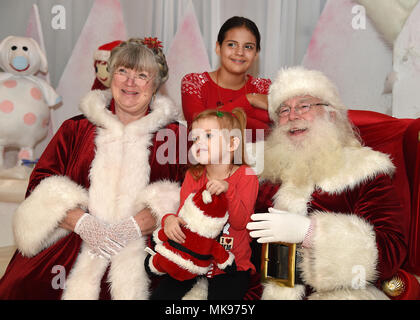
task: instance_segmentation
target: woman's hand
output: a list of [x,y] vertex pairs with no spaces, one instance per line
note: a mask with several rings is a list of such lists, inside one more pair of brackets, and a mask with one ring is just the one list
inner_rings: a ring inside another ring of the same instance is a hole
[[64,219],[59,223],[59,227],[63,228],[70,231],[74,231],[74,229],[76,225],[78,220],[84,215],[85,211],[80,208],[76,208],[74,209],[68,210]]
[[171,215],[166,218],[164,225],[164,231],[167,237],[172,240],[178,243],[184,243],[186,238],[186,237],[181,228],[181,226],[186,224],[186,222],[180,217],[173,215]]
[[151,235],[156,228],[157,226],[157,222],[155,217],[152,213],[150,208],[146,208],[138,212],[134,217],[134,218],[140,228],[141,232],[143,236]]
[[211,195],[216,194],[214,195],[219,195],[222,193],[227,191],[229,187],[229,183],[223,180],[218,180],[214,179],[207,182],[206,188],[210,193]]
[[268,96],[264,94],[252,93],[250,93],[245,95],[251,105],[254,107],[265,110],[268,110]]

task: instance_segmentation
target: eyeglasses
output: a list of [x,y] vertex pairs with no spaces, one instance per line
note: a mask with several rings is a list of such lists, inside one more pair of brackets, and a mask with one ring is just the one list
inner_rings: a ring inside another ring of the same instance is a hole
[[129,71],[125,68],[119,68],[114,72],[114,76],[117,77],[117,80],[123,82],[127,81],[129,79],[133,79],[134,82],[138,85],[142,85],[146,84],[151,80],[154,78],[150,76],[143,72],[137,73],[130,75]]
[[[294,107],[294,112],[300,115],[304,114],[311,110],[312,106],[329,106],[329,104],[327,103],[322,102],[320,103],[315,103],[311,104],[307,103],[301,104]],[[284,118],[289,116],[292,109],[290,106],[279,106],[281,107],[277,109],[276,113],[278,117]]]

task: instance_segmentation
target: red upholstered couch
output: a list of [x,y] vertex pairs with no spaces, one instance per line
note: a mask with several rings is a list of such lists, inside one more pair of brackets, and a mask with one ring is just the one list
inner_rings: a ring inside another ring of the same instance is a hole
[[[409,229],[408,252],[404,263],[396,276],[400,278],[404,284],[404,290],[397,296],[389,298],[394,299],[420,299],[420,284],[413,274],[420,275],[420,119],[399,119],[380,113],[369,111],[350,110],[348,114],[350,119],[357,127],[365,145],[373,149],[390,155],[396,169],[393,182],[406,210],[407,228]],[[257,276],[252,279],[253,284],[244,299],[258,299],[263,292]],[[260,250],[254,244],[253,251],[253,262],[259,261]]]
[[349,113],[350,120],[356,125],[365,144],[374,149],[389,154],[396,168],[396,172],[393,181],[397,191],[407,212],[407,226],[409,230],[408,251],[405,261],[397,275],[404,283],[405,288],[399,296],[391,297],[393,299],[420,299],[420,286],[413,274],[420,275],[420,191],[419,187],[420,183],[420,119],[399,119],[376,112],[351,110]]

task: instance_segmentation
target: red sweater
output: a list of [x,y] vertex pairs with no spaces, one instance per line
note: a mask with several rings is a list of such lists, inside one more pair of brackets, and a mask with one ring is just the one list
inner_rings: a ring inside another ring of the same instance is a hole
[[269,88],[271,84],[271,80],[262,78],[255,78],[248,74],[248,80],[244,87],[238,90],[232,90],[223,88],[217,85],[210,77],[207,71],[203,73],[191,73],[186,75],[182,80],[181,88],[182,98],[182,105],[185,118],[189,126],[193,120],[194,116],[207,109],[212,109],[221,106],[221,110],[227,111],[231,111],[235,108],[242,107],[247,115],[247,128],[253,130],[253,136],[255,129],[269,129],[270,119],[267,111],[252,106],[246,97],[246,94],[253,93],[268,94]]
[[[224,180],[230,183],[226,195],[229,202],[228,207],[229,216],[228,221],[229,226],[228,230],[229,234],[224,233],[223,236],[229,237],[233,238],[233,246],[231,251],[235,256],[235,260],[238,271],[245,271],[251,269],[252,272],[255,272],[255,266],[250,262],[251,252],[250,242],[252,240],[246,227],[247,223],[250,221],[250,217],[254,212],[254,207],[258,192],[259,183],[257,177],[250,167],[243,165],[228,178]],[[190,172],[187,172],[181,188],[180,197],[180,208],[183,206],[184,202],[189,195],[196,192],[208,182],[205,169],[202,176],[197,181],[193,178]],[[216,267],[215,267],[209,277],[225,273]]]

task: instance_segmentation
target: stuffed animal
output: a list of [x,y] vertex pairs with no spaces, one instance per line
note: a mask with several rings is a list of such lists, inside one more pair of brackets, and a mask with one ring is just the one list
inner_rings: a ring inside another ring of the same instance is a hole
[[164,232],[163,227],[155,231],[153,237],[155,244],[155,252],[148,248],[148,252],[152,254],[147,257],[145,261],[145,267],[147,271],[158,275],[169,274],[172,278],[182,281],[195,278],[199,275],[205,275],[210,269],[214,261],[220,269],[226,272],[236,271],[236,266],[233,253],[229,252],[217,241],[217,237],[222,234],[223,229],[228,219],[227,204],[227,200],[224,193],[211,196],[209,192],[204,187],[196,193],[191,194],[185,201],[183,206],[179,212],[179,216],[185,220],[186,225],[180,227],[186,236],[186,239],[183,245],[169,239]]
[[47,60],[36,41],[31,38],[8,36],[0,43],[0,66],[4,72],[0,72],[0,169],[4,169],[4,147],[18,147],[19,151],[17,164],[21,164],[23,160],[33,160],[33,152],[35,145],[47,135],[50,118],[49,108],[60,103],[61,99],[50,85],[44,80],[34,76],[39,71],[47,73]]
[[107,90],[110,86],[111,78],[109,73],[108,64],[108,60],[110,56],[112,49],[118,46],[123,41],[117,40],[112,42],[104,44],[105,45],[100,46],[94,54],[94,64],[95,72],[96,76],[93,84],[91,90]]

